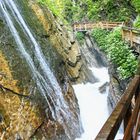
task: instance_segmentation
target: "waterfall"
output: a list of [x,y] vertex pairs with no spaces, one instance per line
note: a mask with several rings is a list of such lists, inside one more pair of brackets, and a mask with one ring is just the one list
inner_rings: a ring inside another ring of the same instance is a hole
[[[109,77],[107,65],[104,59],[104,57],[95,46],[96,46],[92,39],[88,36],[85,37],[85,42],[81,48],[81,51],[89,68],[92,72],[96,79],[98,79],[99,80],[95,83],[78,84],[73,86],[77,97],[80,108],[81,114],[81,119],[83,124],[84,132],[81,138],[75,139],[78,140],[94,140],[97,135],[102,127],[109,116],[109,112],[110,114],[108,107],[107,98],[109,90],[109,88],[108,86],[104,87],[105,89],[106,90],[102,93],[101,94],[99,88],[106,84],[105,83],[109,82]],[[121,135],[118,134],[116,138],[118,139],[123,135],[119,134]]]
[[99,68],[93,67],[91,68],[90,68],[95,76],[98,80],[98,82],[94,83],[88,83],[84,84],[74,85],[74,89],[77,97],[80,108],[81,114],[81,119],[83,124],[84,132],[81,138],[75,140],[94,140],[99,131],[107,119],[108,115],[107,97],[108,89],[109,88],[106,88],[106,92],[102,94],[99,90],[99,86],[100,88],[104,83],[109,81],[108,71],[106,67]]
[[[32,74],[33,79],[37,86],[39,91],[46,101],[47,104],[52,114],[53,119],[57,121],[61,124],[62,124],[69,138],[70,136],[70,128],[74,128],[74,126],[72,123],[68,123],[72,125],[67,127],[67,123],[72,121],[74,118],[73,114],[71,112],[69,107],[64,98],[60,87],[58,83],[56,78],[50,68],[48,63],[43,54],[41,47],[33,35],[22,15],[19,10],[17,4],[13,1],[15,0],[0,0],[0,11],[2,14],[14,38],[17,45],[16,49],[20,56],[21,54],[22,58],[24,58],[29,67]],[[24,40],[21,36],[17,28],[15,27],[18,25],[26,38],[27,41],[28,39],[29,46],[25,46]],[[41,72],[40,72],[35,64],[35,63],[29,52],[29,49],[34,55],[35,59],[38,63],[41,70]]]

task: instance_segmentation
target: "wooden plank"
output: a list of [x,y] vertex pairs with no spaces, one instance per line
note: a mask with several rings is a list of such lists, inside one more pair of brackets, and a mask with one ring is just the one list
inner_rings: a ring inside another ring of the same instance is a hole
[[[131,32],[127,30],[126,32],[126,30],[122,30],[123,33],[122,38],[126,40],[126,41],[130,41],[131,43],[131,47],[133,44],[133,42],[139,44],[140,44],[140,36],[139,36],[135,33]],[[130,32],[130,33],[129,34],[129,32]]]
[[133,34],[131,29],[130,32],[130,37],[129,35],[130,39],[130,44],[132,48],[133,45]]
[[139,44],[140,44],[140,36],[134,36],[133,34],[133,42]]
[[124,118],[124,133],[126,129],[129,121],[130,121],[132,112],[131,111],[132,107],[131,106],[131,102],[127,110],[126,114]]
[[132,81],[130,83],[123,96],[110,116],[102,128],[96,138],[96,140],[113,140],[117,132],[124,117],[129,106],[131,102],[131,100],[137,88],[139,83],[140,83],[140,76],[138,75],[136,75]]
[[134,127],[136,123],[139,111],[140,107],[140,92],[136,101],[136,104],[131,117],[129,122],[126,128],[126,130],[124,134],[123,140],[131,140]]
[[138,29],[129,27],[123,26],[122,29],[125,30],[132,30],[134,32],[135,31],[139,33],[140,33],[140,30]]
[[87,22],[79,23],[81,22],[75,23],[73,23],[73,26],[74,30],[81,30],[80,26],[83,28],[85,28],[85,24],[87,27],[87,29],[84,29],[87,30],[88,29],[89,30],[94,29],[92,28],[96,28],[99,27],[97,28],[108,29],[114,29],[112,28],[119,26],[117,25],[122,25],[122,22],[114,22],[100,21],[102,22],[93,23]]

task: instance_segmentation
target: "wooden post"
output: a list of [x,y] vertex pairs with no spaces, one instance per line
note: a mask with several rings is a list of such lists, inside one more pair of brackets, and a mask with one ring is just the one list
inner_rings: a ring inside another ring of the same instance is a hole
[[133,45],[133,33],[131,29],[130,31],[130,40],[131,48]]
[[85,31],[87,30],[86,26],[86,22],[84,25]]
[[108,23],[106,23],[107,27],[107,31],[109,28],[109,27]]
[[82,26],[83,25],[79,24],[80,26],[80,30],[82,30]]
[[122,27],[121,32],[122,36],[122,40],[126,39],[124,37],[124,31]]
[[132,112],[131,111],[131,104],[130,104],[128,109],[124,118],[124,132],[125,132],[127,125],[131,117]]
[[127,125],[126,131],[125,131],[123,140],[128,140],[135,139],[133,138],[137,136],[135,135],[138,135],[137,131],[138,133],[137,129],[139,129],[139,126],[135,124],[137,124],[137,121],[139,117],[138,118],[139,114],[140,100],[140,95],[139,93],[136,101],[135,106],[136,107],[134,107],[132,115]]
[[140,126],[140,112],[139,112],[137,120],[134,131],[134,140],[137,140],[139,130]]

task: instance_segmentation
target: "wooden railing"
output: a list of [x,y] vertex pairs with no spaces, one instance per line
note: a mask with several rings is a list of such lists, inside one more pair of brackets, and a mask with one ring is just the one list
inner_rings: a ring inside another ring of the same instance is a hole
[[137,140],[138,133],[140,128],[140,75],[136,75],[132,81],[130,83],[124,94],[121,99],[118,103],[116,107],[106,122],[100,131],[96,138],[96,140],[114,140],[115,137],[117,133],[121,123],[124,122],[124,135],[123,140]]
[[[123,26],[126,24],[123,22],[109,22],[101,21],[103,22],[93,23],[88,22],[78,23],[74,23],[73,26],[73,31],[86,31],[91,30],[95,28],[108,29],[112,29],[116,27],[121,26],[122,28],[122,39],[128,41],[130,41],[131,47],[134,47],[135,47],[136,52],[140,53],[140,45],[139,48],[136,44],[140,44],[140,30],[134,28]],[[136,46],[138,47],[136,47],[134,46]]]
[[[126,27],[122,27],[122,39],[127,40],[125,41],[130,41],[131,46],[135,46],[135,44],[140,44],[140,30],[139,30],[135,28]],[[140,54],[140,46],[135,48],[137,49],[137,50]]]
[[91,30],[95,28],[110,29],[112,29],[119,26],[123,26],[124,24],[124,22],[109,22],[101,21],[103,22],[92,23],[88,22],[78,23],[74,23],[73,26],[73,31],[84,31]]

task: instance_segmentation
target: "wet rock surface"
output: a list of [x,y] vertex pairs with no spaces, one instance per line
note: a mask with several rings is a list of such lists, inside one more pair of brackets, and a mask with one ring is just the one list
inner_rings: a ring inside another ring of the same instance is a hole
[[110,79],[109,88],[108,103],[109,109],[111,113],[112,111],[115,107],[120,99],[124,92],[127,87],[128,83],[129,83],[130,79],[121,80],[118,76],[117,72],[116,71],[115,65],[114,65],[110,63],[109,66],[109,71]]
[[[52,71],[53,71],[62,90],[64,98],[68,105],[73,119],[65,123],[66,127],[69,126],[69,131],[66,131],[62,124],[53,119],[50,111],[46,106],[44,98],[41,96],[34,80],[31,72],[26,62],[16,49],[17,46],[7,26],[2,14],[0,12],[0,84],[8,89],[14,91],[17,95],[14,94],[10,91],[0,87],[0,137],[2,140],[25,139],[34,139],[65,140],[73,140],[77,137],[79,137],[82,132],[82,128],[79,115],[80,113],[76,97],[74,93],[73,89],[71,85],[71,81],[76,82],[79,78],[79,82],[87,78],[82,72],[82,61],[80,55],[81,55],[77,44],[70,36],[66,31],[55,19],[48,9],[31,0],[19,1],[15,0],[20,8],[23,16],[34,35],[36,39],[39,43],[41,47],[42,51],[46,58]],[[29,48],[29,52],[39,70],[42,71],[30,48],[29,44],[18,25],[17,24],[17,29],[19,29],[19,33],[25,40],[24,44]],[[30,98],[26,98],[23,96],[18,96],[21,94]],[[67,136],[67,132],[70,134]]]

